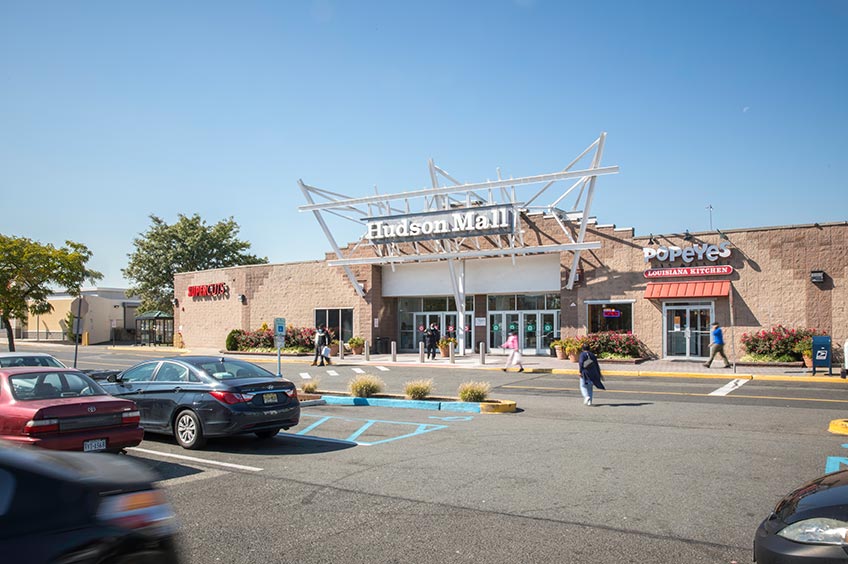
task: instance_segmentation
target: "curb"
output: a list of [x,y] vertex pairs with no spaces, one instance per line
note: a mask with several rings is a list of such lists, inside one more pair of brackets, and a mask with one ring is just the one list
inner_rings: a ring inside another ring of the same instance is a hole
[[844,419],[838,419],[830,421],[828,431],[834,434],[843,435],[848,435],[848,420]]
[[491,400],[483,403],[455,401],[436,401],[412,400],[389,398],[368,398],[344,396],[323,395],[321,400],[328,405],[370,406],[417,409],[435,411],[443,411],[469,413],[514,413],[517,409],[516,401],[507,400]]

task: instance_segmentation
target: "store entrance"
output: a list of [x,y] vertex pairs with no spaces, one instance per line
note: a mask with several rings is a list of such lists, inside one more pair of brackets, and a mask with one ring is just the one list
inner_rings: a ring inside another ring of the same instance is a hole
[[540,355],[549,354],[551,344],[556,338],[557,330],[559,326],[558,312],[550,311],[522,311],[518,312],[489,312],[489,349],[494,351],[500,349],[511,331],[516,331],[518,336],[521,349],[524,354]]
[[[413,316],[415,332],[415,343],[423,342],[425,332],[432,322],[438,327],[440,334],[440,338],[445,338],[450,337],[458,339],[457,322],[458,313],[454,312],[434,312],[430,313],[415,313]],[[474,341],[472,323],[473,313],[466,313],[465,332],[465,346],[466,350],[472,350]]]
[[667,303],[663,305],[664,319],[664,356],[671,358],[703,359],[709,357],[710,329],[710,323],[714,316],[714,303]]

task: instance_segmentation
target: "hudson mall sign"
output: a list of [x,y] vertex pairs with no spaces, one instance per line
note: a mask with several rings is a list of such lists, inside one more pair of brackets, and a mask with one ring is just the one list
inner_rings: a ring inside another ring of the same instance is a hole
[[366,224],[366,237],[370,242],[378,244],[408,242],[450,238],[471,237],[512,233],[514,229],[514,211],[512,206],[483,206],[472,209],[465,209],[454,212],[444,211],[386,217],[365,218]]

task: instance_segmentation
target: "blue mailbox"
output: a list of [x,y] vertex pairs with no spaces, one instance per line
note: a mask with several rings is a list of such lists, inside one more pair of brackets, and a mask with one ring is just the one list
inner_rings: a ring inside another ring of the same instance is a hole
[[813,375],[815,375],[817,367],[828,367],[828,374],[832,376],[832,357],[831,336],[814,336],[812,339],[813,371]]

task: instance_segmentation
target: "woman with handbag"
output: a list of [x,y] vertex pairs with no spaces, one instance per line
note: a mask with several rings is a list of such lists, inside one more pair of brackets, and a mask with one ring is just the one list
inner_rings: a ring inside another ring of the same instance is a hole
[[602,375],[599,366],[597,357],[590,351],[588,343],[582,346],[582,351],[578,359],[578,363],[580,374],[580,389],[584,399],[584,405],[592,406],[593,386],[601,389],[605,389],[602,380]]
[[522,363],[521,364],[522,356],[516,331],[511,331],[507,340],[503,345],[503,348],[507,349],[511,349],[504,368],[501,370],[507,371],[510,366],[517,365],[519,368],[518,372],[523,372],[524,370]]

